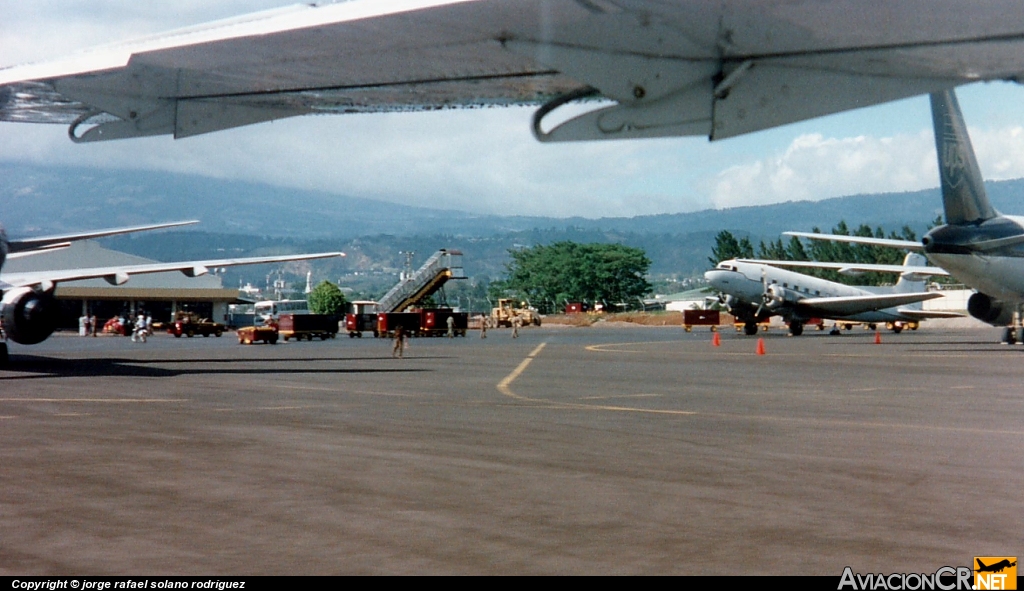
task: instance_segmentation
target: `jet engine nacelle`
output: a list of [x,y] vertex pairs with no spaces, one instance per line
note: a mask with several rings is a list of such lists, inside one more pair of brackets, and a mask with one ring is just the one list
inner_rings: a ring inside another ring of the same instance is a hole
[[37,292],[30,288],[19,288],[5,292],[0,303],[0,314],[5,332],[10,339],[20,344],[29,345],[37,344],[43,341],[53,333],[59,320],[59,306],[51,292]]
[[1007,326],[1011,324],[1013,320],[1013,307],[1009,306],[982,293],[975,293],[968,299],[967,308],[970,315],[978,319],[995,326]]

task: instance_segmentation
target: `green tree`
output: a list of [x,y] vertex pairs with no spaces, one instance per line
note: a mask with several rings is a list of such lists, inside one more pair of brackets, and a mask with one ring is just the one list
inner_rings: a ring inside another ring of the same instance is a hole
[[311,312],[315,314],[320,314],[339,315],[345,312],[347,301],[345,296],[338,286],[326,280],[315,286],[308,296],[308,300]]
[[737,240],[731,232],[724,230],[717,234],[715,239],[716,243],[712,250],[712,256],[709,260],[713,266],[724,260],[739,258],[754,258],[754,248],[748,237]]
[[650,291],[651,287],[645,277],[651,264],[643,250],[618,244],[582,244],[567,241],[508,251],[512,260],[507,265],[507,281],[491,283],[492,288],[500,285],[506,292],[521,300],[527,300],[539,309],[550,312],[567,301],[603,302],[613,304],[624,302],[632,303]]

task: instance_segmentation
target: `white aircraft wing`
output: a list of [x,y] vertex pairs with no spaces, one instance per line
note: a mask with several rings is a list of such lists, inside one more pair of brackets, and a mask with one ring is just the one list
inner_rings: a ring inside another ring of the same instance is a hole
[[899,308],[897,313],[915,319],[921,319],[956,318],[961,318],[965,316],[964,314],[951,311],[943,311],[921,310]]
[[924,250],[923,244],[919,242],[892,239],[888,239],[843,235],[825,234],[809,232],[792,232],[786,231],[782,235],[817,240],[852,243],[895,248],[918,252]]
[[[882,294],[874,295],[809,298],[799,300],[795,305],[799,308],[829,315],[846,316],[904,305],[942,297],[940,293],[930,292],[918,292],[916,293]],[[816,314],[810,313],[811,317]]]
[[71,242],[130,233],[134,233],[197,224],[198,220],[185,221],[116,228],[60,235],[12,240],[8,242],[9,253],[27,253],[44,252],[69,246]]
[[930,266],[898,265],[873,264],[803,261],[762,260],[755,259],[741,259],[741,262],[772,265],[778,267],[796,267],[833,269],[845,274],[856,274],[868,272],[895,273],[909,273],[920,276],[949,276],[948,272],[940,267]]
[[120,285],[126,283],[132,275],[179,271],[192,278],[206,274],[211,268],[296,261],[344,256],[342,252],[328,252],[311,254],[223,259],[121,266],[0,274],[0,289],[4,290],[21,287],[39,287],[48,292],[56,283],[79,280],[101,278],[113,285]]
[[[248,124],[313,113],[352,113],[518,104],[543,104],[534,119],[534,134],[543,141],[583,140],[697,135],[722,138],[982,80],[1017,79],[1024,73],[1024,13],[1016,0],[826,0],[807,2],[731,0],[355,0],[323,5],[307,4],[220,21],[77,53],[66,58],[0,70],[0,121],[66,123],[73,141],[91,141],[168,134],[180,138]],[[605,99],[599,108],[546,130],[544,116],[569,100]]]

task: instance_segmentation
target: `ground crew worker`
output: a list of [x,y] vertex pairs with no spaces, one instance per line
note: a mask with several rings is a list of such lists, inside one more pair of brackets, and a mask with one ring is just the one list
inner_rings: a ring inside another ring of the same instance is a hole
[[486,316],[481,313],[480,321],[481,319],[480,332],[480,338],[483,339],[487,338],[486,335],[488,324],[488,320]]
[[512,339],[518,338],[518,331],[520,326],[522,326],[522,320],[520,316],[514,315],[512,322]]
[[449,339],[454,338],[454,331],[455,321],[453,315],[449,315],[447,319],[447,336]]
[[400,358],[403,357],[404,344],[405,338],[405,330],[404,326],[398,326],[394,333],[394,339],[392,356]]

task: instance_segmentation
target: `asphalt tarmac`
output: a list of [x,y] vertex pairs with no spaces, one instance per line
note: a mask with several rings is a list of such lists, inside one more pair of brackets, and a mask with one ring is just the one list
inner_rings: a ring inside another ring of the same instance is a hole
[[756,338],[724,332],[720,348],[711,346],[711,334],[671,328],[599,327],[524,329],[515,341],[507,329],[456,339],[413,339],[404,359],[392,359],[389,342],[372,338],[240,346],[233,337],[180,339],[158,334],[143,346],[124,338],[57,335],[38,347],[11,346],[13,368],[0,374],[0,574],[817,574],[839,576],[846,565],[859,573],[932,572],[944,565],[970,565],[973,555],[1021,555],[1024,526],[1024,347],[998,345],[995,329],[882,333],[882,344],[859,328],[838,338],[812,332],[795,339],[775,331],[765,334],[766,356],[755,355]]

